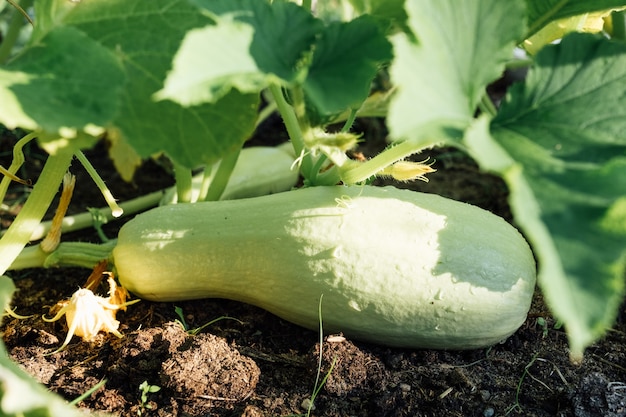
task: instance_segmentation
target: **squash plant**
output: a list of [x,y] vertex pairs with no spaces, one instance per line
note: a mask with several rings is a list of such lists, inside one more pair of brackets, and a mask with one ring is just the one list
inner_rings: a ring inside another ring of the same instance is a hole
[[[403,164],[405,158],[430,146],[456,145],[473,156],[483,169],[499,174],[509,185],[511,208],[539,260],[539,285],[551,310],[565,324],[573,358],[580,358],[585,348],[599,338],[612,323],[624,294],[624,261],[626,238],[626,120],[623,103],[626,96],[626,47],[623,14],[608,12],[626,6],[625,0],[476,0],[461,2],[450,0],[349,0],[302,2],[251,0],[39,0],[34,3],[32,34],[24,47],[15,51],[12,43],[21,27],[21,15],[16,13],[0,50],[0,124],[29,131],[50,154],[41,175],[19,216],[0,240],[0,273],[4,274],[21,252],[48,207],[75,153],[94,144],[105,131],[112,144],[111,157],[127,179],[142,159],[161,152],[173,160],[180,197],[190,188],[192,168],[220,163],[207,198],[215,199],[221,194],[241,148],[255,126],[261,96],[282,115],[303,177],[308,185],[361,184],[376,174],[418,179],[430,169],[426,164]],[[392,146],[366,162],[350,160],[345,154],[359,139],[349,131],[352,120],[361,116],[385,116]],[[508,67],[529,66],[527,79],[513,86],[501,104],[491,102],[485,90]],[[370,86],[382,66],[389,72],[392,89],[370,94]],[[0,374],[4,382],[17,371],[3,361]],[[585,33],[605,17],[610,24],[600,33]],[[324,128],[331,122],[344,122],[342,131],[331,134]],[[530,54],[523,60],[513,58],[516,48],[526,46]],[[1,296],[8,298],[10,281],[3,277]],[[16,172],[21,154],[18,146],[10,172]],[[2,197],[11,178],[5,176],[0,187]],[[26,0],[20,4],[27,11],[33,2]]]

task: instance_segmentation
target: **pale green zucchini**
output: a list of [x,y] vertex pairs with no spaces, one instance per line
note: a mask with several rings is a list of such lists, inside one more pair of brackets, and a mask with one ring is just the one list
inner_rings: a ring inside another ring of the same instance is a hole
[[113,255],[117,275],[122,285],[138,296],[149,300],[170,301],[216,297],[237,300],[259,306],[291,322],[313,329],[319,326],[318,306],[321,295],[323,327],[327,332],[343,332],[346,337],[392,346],[419,348],[468,349],[493,345],[510,336],[526,319],[535,286],[536,268],[530,248],[518,231],[499,217],[476,207],[437,196],[392,188],[393,187],[315,187],[249,199],[159,207],[138,216],[122,227]]
[[[299,178],[299,170],[293,167],[295,159],[291,143],[286,143],[275,147],[263,146],[248,147],[241,150],[237,162],[220,199],[225,200],[253,197],[287,191],[294,187],[297,183]],[[205,174],[200,174],[192,177],[192,201],[197,201]],[[158,205],[164,205],[177,203],[177,196],[175,186],[166,191]]]

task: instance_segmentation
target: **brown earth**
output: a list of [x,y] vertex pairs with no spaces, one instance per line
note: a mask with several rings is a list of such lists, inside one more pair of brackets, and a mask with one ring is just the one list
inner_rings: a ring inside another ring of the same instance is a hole
[[[20,314],[35,314],[30,318],[21,320],[6,318],[1,330],[11,357],[43,384],[66,399],[73,400],[104,379],[106,384],[78,404],[82,408],[125,416],[233,416],[252,417],[306,415],[318,375],[325,383],[317,395],[310,415],[323,417],[477,416],[544,416],[609,417],[626,416],[626,322],[623,307],[616,323],[604,339],[588,349],[582,364],[570,364],[565,330],[557,328],[538,292],[526,322],[515,334],[498,345],[485,349],[458,352],[448,351],[393,349],[335,337],[325,338],[320,358],[319,335],[291,324],[253,306],[226,300],[208,300],[174,303],[141,302],[118,314],[124,338],[101,334],[89,344],[76,337],[63,352],[48,355],[62,344],[67,331],[63,321],[48,324],[40,318],[57,302],[70,296],[86,280],[89,270],[73,269],[34,269],[11,273],[19,289],[12,304]],[[430,183],[417,183],[410,187],[475,204],[513,221],[506,202],[507,188],[499,179],[479,171],[471,159],[452,148],[429,153],[438,171],[430,176]],[[173,184],[172,176],[161,166],[149,161],[140,169],[131,185],[120,180],[106,156],[102,144],[87,154],[121,201]],[[72,213],[103,204],[102,199],[80,166],[73,164],[78,186],[72,204]],[[366,134],[363,150],[366,156],[378,150],[385,131],[379,120],[364,120],[354,128]],[[272,119],[263,125],[252,143],[276,143],[284,138],[279,121]],[[29,149],[22,177],[35,179],[44,155],[33,146]],[[16,204],[2,213],[3,228],[11,221],[26,190],[16,186],[11,197]],[[5,130],[0,143],[0,163],[7,167],[14,138]],[[192,329],[217,320],[193,337],[184,331],[174,308],[181,307],[186,322]],[[92,230],[67,234],[64,240],[100,241]],[[123,221],[116,221],[103,226],[106,234],[113,237]],[[141,383],[161,388],[142,399]]]

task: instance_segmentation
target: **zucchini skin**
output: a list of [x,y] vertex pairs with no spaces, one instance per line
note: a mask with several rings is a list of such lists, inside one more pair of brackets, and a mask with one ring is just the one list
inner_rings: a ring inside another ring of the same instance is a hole
[[[239,157],[220,200],[247,198],[287,191],[296,186],[299,178],[299,173],[298,169],[292,169],[295,159],[290,142],[285,144],[289,146],[280,145],[276,147],[262,146],[249,147],[241,150]],[[202,185],[204,173],[192,177],[192,201],[197,201]],[[177,204],[176,188],[172,187],[166,191],[158,205]]]
[[238,200],[162,206],[139,215],[122,227],[112,256],[120,283],[137,296],[152,301],[174,301],[215,297],[241,301],[263,308],[286,320],[311,329],[319,328],[318,306],[322,295],[322,319],[325,332],[341,332],[349,338],[395,347],[449,349],[476,349],[499,343],[517,330],[526,319],[536,284],[536,267],[532,252],[520,233],[501,218],[477,207],[438,196],[393,188],[331,186],[306,188],[267,196]]

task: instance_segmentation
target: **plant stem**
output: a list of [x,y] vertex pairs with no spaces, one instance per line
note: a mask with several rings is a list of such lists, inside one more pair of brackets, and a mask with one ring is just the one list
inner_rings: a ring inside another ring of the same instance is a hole
[[111,192],[93,166],[86,157],[82,151],[78,150],[75,154],[77,158],[86,170],[102,194],[106,202],[111,209],[113,217],[119,217],[123,214],[123,210],[117,203]]
[[489,97],[487,93],[485,93],[482,97],[480,102],[479,102],[478,106],[483,113],[486,113],[493,117],[497,114],[497,110],[495,106]]
[[202,180],[198,197],[196,201],[206,201],[209,190],[214,177],[217,170],[217,166],[215,166],[220,164],[215,164],[210,167],[204,167]]
[[38,180],[20,212],[4,235],[0,240],[0,275],[4,274],[18,256],[28,242],[34,230],[41,221],[52,201],[64,176],[70,165],[73,156],[73,152],[61,151],[48,157]]
[[229,179],[238,159],[241,149],[240,147],[235,151],[225,156],[221,161],[213,177],[205,198],[204,201],[217,201],[221,196],[228,183]]
[[0,46],[0,64],[4,63],[8,60],[20,34],[20,32],[23,26],[25,16],[27,17],[32,25],[32,23],[23,9],[30,7],[33,1],[34,0],[25,0],[22,7],[18,4],[13,4],[14,8],[8,30]]
[[623,11],[619,11],[611,13],[611,17],[612,29],[611,38],[618,39],[622,41],[626,41],[626,13]]
[[[161,190],[121,203],[120,206],[124,211],[124,215],[127,216],[157,206],[166,191]],[[84,212],[73,216],[65,217],[62,222],[62,232],[65,233],[83,229],[89,227],[93,226],[94,215],[90,212]],[[51,221],[38,223],[30,236],[31,241],[42,239],[50,228]],[[104,222],[114,219],[109,206],[97,209]]]
[[[25,160],[23,149],[25,145],[36,137],[36,133],[32,132],[23,137],[14,145],[13,150],[13,159],[11,164],[7,170],[12,174],[15,175],[24,162]],[[0,202],[3,201],[11,181],[11,178],[5,176],[0,183]]]
[[296,158],[301,158],[301,172],[305,179],[309,180],[311,175],[312,165],[311,156],[306,152],[303,135],[300,124],[293,107],[287,102],[279,85],[272,83],[269,88],[282,118],[295,151]]
[[192,172],[188,169],[179,164],[174,162],[174,172],[176,188],[177,196],[177,201],[181,203],[188,203],[192,201]]
[[306,10],[311,11],[312,9],[312,1],[310,0],[302,0],[302,8]]
[[111,253],[116,244],[116,240],[111,240],[102,244],[97,244],[85,242],[62,242],[55,250],[50,253],[44,252],[39,245],[34,245],[24,248],[19,255],[9,267],[10,270],[18,270],[28,268],[71,267],[80,267],[91,269],[99,262],[111,258]]
[[395,162],[411,155],[417,153],[427,146],[424,146],[417,149],[412,141],[409,140],[399,143],[388,148],[371,159],[361,163],[350,164],[348,169],[341,171],[341,179],[347,184],[352,184],[361,183]]
[[533,59],[527,58],[523,59],[515,59],[511,60],[506,63],[505,68],[508,70],[513,70],[517,69],[530,67],[533,63]]
[[358,109],[351,109],[347,119],[346,120],[340,131],[340,132],[344,133],[349,131],[354,123],[355,120],[358,113]]
[[259,113],[255,124],[255,127],[257,127],[267,119],[272,113],[276,111],[277,108],[276,103],[272,101],[272,102],[268,103]]

